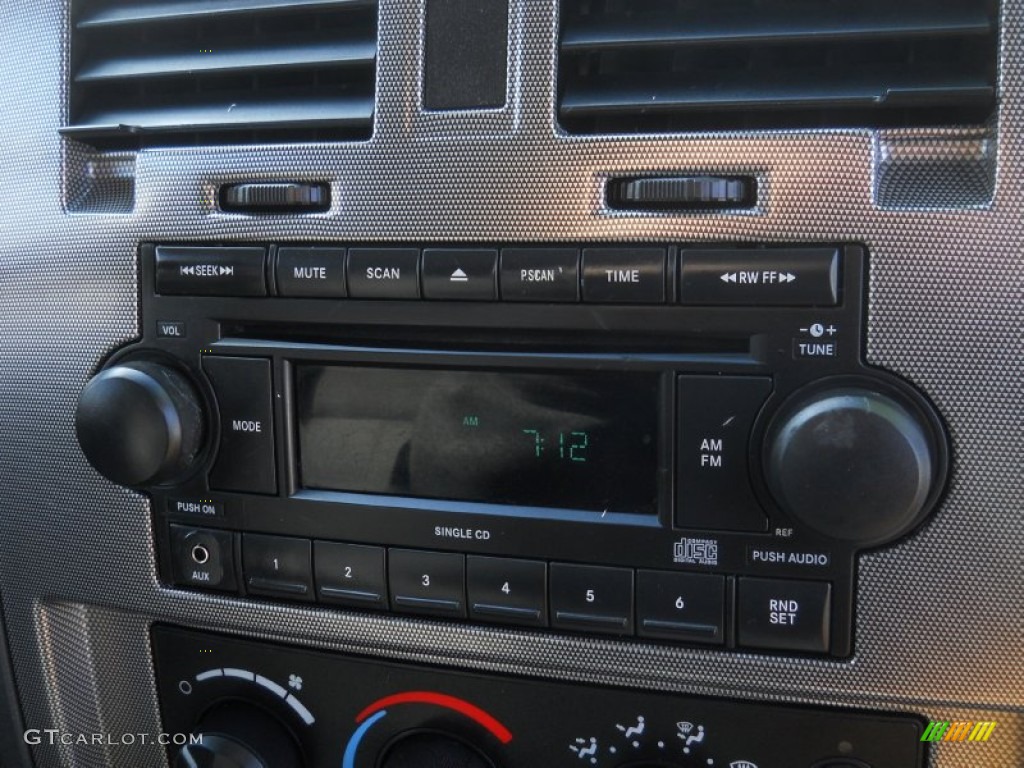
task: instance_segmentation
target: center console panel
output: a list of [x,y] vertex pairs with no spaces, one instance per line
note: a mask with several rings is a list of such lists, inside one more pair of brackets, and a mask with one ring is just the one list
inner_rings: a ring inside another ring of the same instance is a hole
[[430,768],[434,766],[469,768],[698,768],[918,768],[923,765],[922,721],[901,715],[817,710],[499,677],[435,669],[294,649],[157,625],[152,634],[165,729],[188,737],[194,743],[171,745],[172,766],[207,765],[214,755],[250,755],[244,765],[259,768],[266,764],[261,755],[274,754],[273,768]]

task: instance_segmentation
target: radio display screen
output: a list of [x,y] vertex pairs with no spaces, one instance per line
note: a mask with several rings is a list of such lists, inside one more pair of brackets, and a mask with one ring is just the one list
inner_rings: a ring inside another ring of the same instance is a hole
[[659,465],[659,374],[634,372],[526,373],[410,369],[346,365],[297,365],[296,380],[300,483],[304,488],[513,505],[653,515],[657,513]]

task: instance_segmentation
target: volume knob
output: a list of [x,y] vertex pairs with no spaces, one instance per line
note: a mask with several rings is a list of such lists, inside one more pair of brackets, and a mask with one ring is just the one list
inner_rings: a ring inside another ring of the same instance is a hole
[[923,410],[900,398],[863,386],[849,386],[799,394],[784,405],[769,426],[766,438],[765,469],[767,483],[779,507],[823,535],[868,547],[892,540],[912,529],[927,514],[934,500],[944,468],[938,432],[925,417]]
[[128,486],[151,485],[180,479],[189,471],[202,447],[204,422],[200,397],[188,379],[173,368],[149,361],[124,362],[105,369],[91,379],[80,394],[76,412],[76,434],[84,454],[94,468],[113,482]]

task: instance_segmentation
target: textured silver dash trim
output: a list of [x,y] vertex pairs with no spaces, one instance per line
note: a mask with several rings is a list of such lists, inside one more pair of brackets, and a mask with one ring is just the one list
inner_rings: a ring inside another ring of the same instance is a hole
[[[1024,1],[1004,1],[998,121],[982,137],[956,131],[877,133],[855,130],[721,135],[569,137],[555,127],[556,0],[512,1],[516,90],[504,115],[422,115],[418,108],[420,3],[381,0],[377,116],[372,140],[339,144],[147,151],[116,161],[63,141],[67,0],[5,0],[0,28],[0,352],[0,593],[27,727],[154,731],[159,725],[147,629],[153,620],[407,660],[508,673],[766,700],[909,710],[944,719],[985,716],[1001,723],[984,747],[941,746],[932,768],[1020,768],[1024,763],[1024,566],[1024,227]],[[161,588],[157,581],[147,500],[106,482],[85,463],[74,438],[72,412],[80,388],[105,355],[139,334],[136,252],[141,241],[271,241],[856,241],[870,249],[869,361],[913,380],[947,416],[956,454],[946,503],[918,536],[860,560],[855,658],[845,661],[720,652],[478,627],[233,599]],[[746,169],[761,181],[757,208],[739,213],[634,216],[602,208],[603,180],[617,174],[686,173],[727,174]],[[214,193],[223,182],[322,179],[332,184],[332,210],[309,216],[247,216],[217,212]],[[161,750],[40,747],[33,749],[40,768],[163,768]],[[949,158],[995,164],[990,193],[979,175],[970,187],[948,174]],[[106,162],[134,182],[132,201],[103,182]]]

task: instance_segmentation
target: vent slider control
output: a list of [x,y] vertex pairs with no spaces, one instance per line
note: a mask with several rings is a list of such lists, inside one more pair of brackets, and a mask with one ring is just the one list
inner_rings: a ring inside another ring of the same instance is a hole
[[685,176],[669,176],[665,177],[623,178],[610,180],[605,197],[610,208],[627,210],[696,210],[746,208],[751,207],[756,199],[756,181],[751,177]]
[[282,213],[326,211],[330,205],[330,189],[327,183],[267,182],[265,183],[241,183],[222,186],[220,192],[220,202],[222,210],[234,212],[259,213]]

